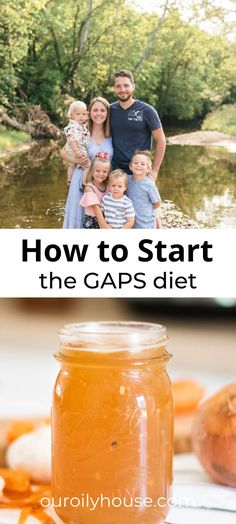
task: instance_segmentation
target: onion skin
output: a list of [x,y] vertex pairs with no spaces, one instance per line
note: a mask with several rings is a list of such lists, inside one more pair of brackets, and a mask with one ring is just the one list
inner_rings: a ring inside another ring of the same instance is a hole
[[192,428],[192,443],[193,449],[203,467],[212,479],[218,483],[234,487],[236,487],[236,383],[227,386],[201,404],[200,405],[195,415]]

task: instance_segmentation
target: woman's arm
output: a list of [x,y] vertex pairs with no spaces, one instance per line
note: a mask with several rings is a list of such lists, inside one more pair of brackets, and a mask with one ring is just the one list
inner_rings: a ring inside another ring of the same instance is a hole
[[[84,169],[88,169],[90,167],[91,163],[89,159],[86,154],[81,151],[78,146],[78,142],[76,141],[71,141],[70,144],[74,154],[75,159],[75,163],[77,164],[80,163],[81,154],[86,160],[86,168],[84,164],[83,166]],[[84,183],[86,182],[86,178],[85,177]]]
[[71,163],[72,162],[73,162],[79,165],[80,167],[85,168],[89,167],[90,163],[89,159],[88,159],[87,155],[84,154],[78,151],[78,155],[77,153],[76,156],[70,156],[67,152],[65,146],[61,149],[60,154],[61,158],[67,162]]

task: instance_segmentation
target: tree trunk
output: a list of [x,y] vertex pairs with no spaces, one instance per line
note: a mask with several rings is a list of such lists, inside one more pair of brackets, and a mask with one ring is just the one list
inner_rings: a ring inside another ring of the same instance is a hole
[[28,122],[24,123],[19,122],[14,118],[9,117],[5,111],[0,108],[0,123],[16,130],[25,132],[29,134],[34,138],[48,138],[59,139],[63,137],[63,132],[56,126],[51,122],[47,114],[43,111],[39,105],[37,106],[31,106],[28,110]]
[[90,19],[93,9],[93,0],[87,0],[87,15],[85,21],[85,23],[81,32],[79,44],[79,54],[81,55],[82,52],[88,38],[89,30]]
[[152,32],[151,33],[148,40],[146,48],[144,49],[142,54],[134,69],[136,71],[135,72],[139,73],[143,65],[148,58],[153,48],[153,45],[155,41],[156,37],[157,34],[161,27],[164,22],[167,13],[169,8],[169,4],[170,0],[165,0],[163,7],[162,5],[163,10],[162,14],[159,18],[156,26]]

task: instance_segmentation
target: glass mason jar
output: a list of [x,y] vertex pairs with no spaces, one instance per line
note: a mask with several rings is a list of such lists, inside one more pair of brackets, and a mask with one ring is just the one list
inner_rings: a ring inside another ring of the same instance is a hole
[[55,355],[62,365],[55,385],[52,415],[52,475],[53,503],[55,510],[63,522],[70,524],[136,524],[157,524],[163,521],[167,513],[172,478],[173,428],[173,402],[170,381],[165,368],[170,356],[165,347],[167,338],[165,327],[156,324],[124,322],[118,323],[100,323],[68,324],[59,332],[60,342],[59,352]]

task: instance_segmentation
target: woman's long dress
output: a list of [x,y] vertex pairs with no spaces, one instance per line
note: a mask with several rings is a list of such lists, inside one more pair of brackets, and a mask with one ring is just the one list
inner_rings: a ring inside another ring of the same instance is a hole
[[[80,204],[80,199],[82,198],[83,194],[82,180],[83,176],[83,169],[79,167],[76,167],[73,172],[70,186],[67,198],[64,217],[63,228],[70,229],[77,228],[82,228],[84,212],[84,208]],[[110,137],[105,139],[101,144],[97,144],[91,136],[88,148],[88,155],[91,162],[98,152],[107,152],[111,161],[113,152],[112,141]]]

